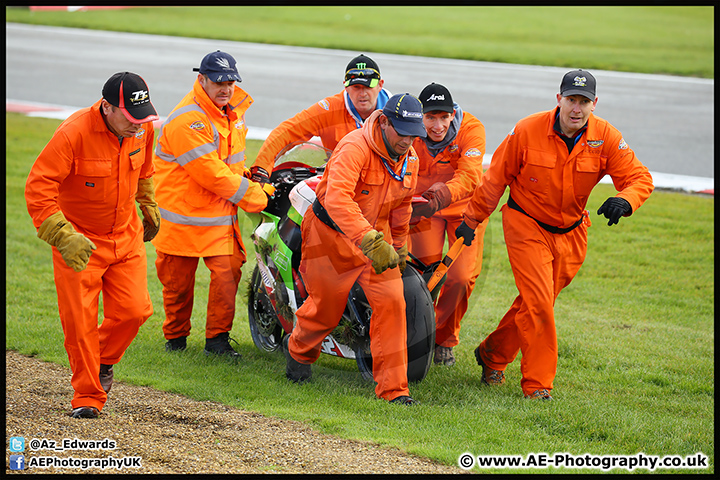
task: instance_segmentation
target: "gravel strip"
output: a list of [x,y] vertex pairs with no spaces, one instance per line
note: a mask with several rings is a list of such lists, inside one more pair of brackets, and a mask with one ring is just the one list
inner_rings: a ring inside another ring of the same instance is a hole
[[[141,457],[141,468],[94,468],[85,470],[69,468],[33,468],[25,472],[46,473],[194,473],[198,474],[223,473],[249,474],[270,473],[347,474],[370,473],[437,474],[466,472],[456,467],[447,466],[391,448],[322,434],[299,422],[267,417],[213,402],[198,402],[183,396],[115,381],[109,399],[99,419],[73,419],[68,416],[73,391],[70,382],[71,373],[68,368],[6,350],[6,437],[21,436],[26,440],[25,456],[26,464],[33,457],[50,456],[64,459]],[[32,451],[28,446],[31,439],[48,439],[60,443],[64,439],[97,440],[115,440],[118,446],[113,450],[68,450],[61,452],[49,450]],[[12,452],[6,449],[6,466]]]

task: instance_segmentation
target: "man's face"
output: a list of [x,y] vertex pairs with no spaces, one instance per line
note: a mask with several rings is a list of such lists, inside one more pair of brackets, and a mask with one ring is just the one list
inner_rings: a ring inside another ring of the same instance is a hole
[[597,103],[597,96],[594,101],[582,95],[577,95],[563,96],[558,93],[557,98],[559,109],[559,119],[562,132],[567,136],[572,136],[581,128],[585,125],[590,115],[594,110]]
[[423,115],[423,121],[428,137],[434,142],[439,142],[444,139],[451,123],[455,117],[455,113],[450,113],[442,111],[431,111]]
[[353,104],[364,121],[368,116],[375,110],[378,96],[383,86],[384,80],[380,79],[378,85],[372,88],[359,84],[351,85],[345,88]]
[[218,82],[214,82],[207,78],[205,75],[199,74],[198,79],[201,85],[208,96],[215,105],[221,108],[228,104],[234,92],[235,81]]
[[396,154],[402,156],[408,151],[416,137],[417,136],[405,136],[398,134],[394,127],[392,125],[387,117],[384,114],[379,116],[379,120],[381,128],[384,132],[390,146]]
[[125,115],[119,107],[112,106],[108,101],[102,100],[101,105],[104,115],[105,120],[109,130],[116,136],[127,138],[133,137],[139,130],[142,124],[133,123],[128,120]]

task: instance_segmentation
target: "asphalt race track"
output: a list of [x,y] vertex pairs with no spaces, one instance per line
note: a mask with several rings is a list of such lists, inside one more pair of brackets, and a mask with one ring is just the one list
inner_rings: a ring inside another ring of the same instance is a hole
[[[393,93],[417,93],[432,81],[447,86],[460,106],[480,119],[486,127],[488,154],[492,152],[519,119],[532,113],[553,108],[561,77],[568,69],[359,52],[98,31],[6,23],[6,103],[47,104],[75,109],[90,105],[100,98],[102,85],[114,72],[127,70],[140,74],[149,83],[152,100],[161,117],[165,117],[191,87],[196,75],[192,70],[208,52],[220,49],[234,55],[243,80],[240,86],[252,96],[255,102],[246,115],[247,124],[260,137],[279,123],[315,102],[342,89],[342,76],[347,62],[358,53],[366,53],[379,64],[387,88]],[[598,104],[595,114],[608,120],[624,133],[625,139],[641,160],[652,171],[657,184],[689,181],[694,191],[713,189],[714,182],[714,80],[603,71],[592,71],[598,82]]]

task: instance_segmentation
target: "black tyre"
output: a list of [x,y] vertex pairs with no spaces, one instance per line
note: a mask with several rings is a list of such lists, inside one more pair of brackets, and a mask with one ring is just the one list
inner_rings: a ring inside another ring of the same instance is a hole
[[[408,353],[408,382],[418,382],[423,380],[427,374],[431,365],[435,341],[435,314],[433,301],[422,274],[409,264],[403,275],[404,293],[406,304],[407,341]],[[372,381],[372,358],[369,348],[356,350],[356,361],[363,378]]]
[[250,285],[247,302],[248,306],[248,317],[250,330],[252,339],[257,348],[263,351],[270,353],[277,351],[281,346],[283,330],[275,312],[263,286],[258,267],[256,266],[253,272]]
[[432,298],[422,274],[408,264],[403,275],[404,289],[406,305],[408,358],[408,382],[418,382],[424,379],[430,368],[434,351],[436,323],[434,305]]

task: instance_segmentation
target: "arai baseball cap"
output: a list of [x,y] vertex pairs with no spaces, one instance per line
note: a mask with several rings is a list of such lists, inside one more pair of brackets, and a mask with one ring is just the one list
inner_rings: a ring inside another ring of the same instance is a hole
[[119,107],[127,119],[134,124],[139,124],[160,119],[156,111],[150,100],[149,89],[145,81],[139,75],[129,72],[118,72],[109,78],[106,82],[102,90],[102,96],[107,102],[116,107]]
[[442,111],[450,113],[454,113],[454,106],[451,94],[447,88],[442,85],[433,82],[425,87],[420,94],[419,98],[423,105],[423,113],[427,113],[433,111]]

